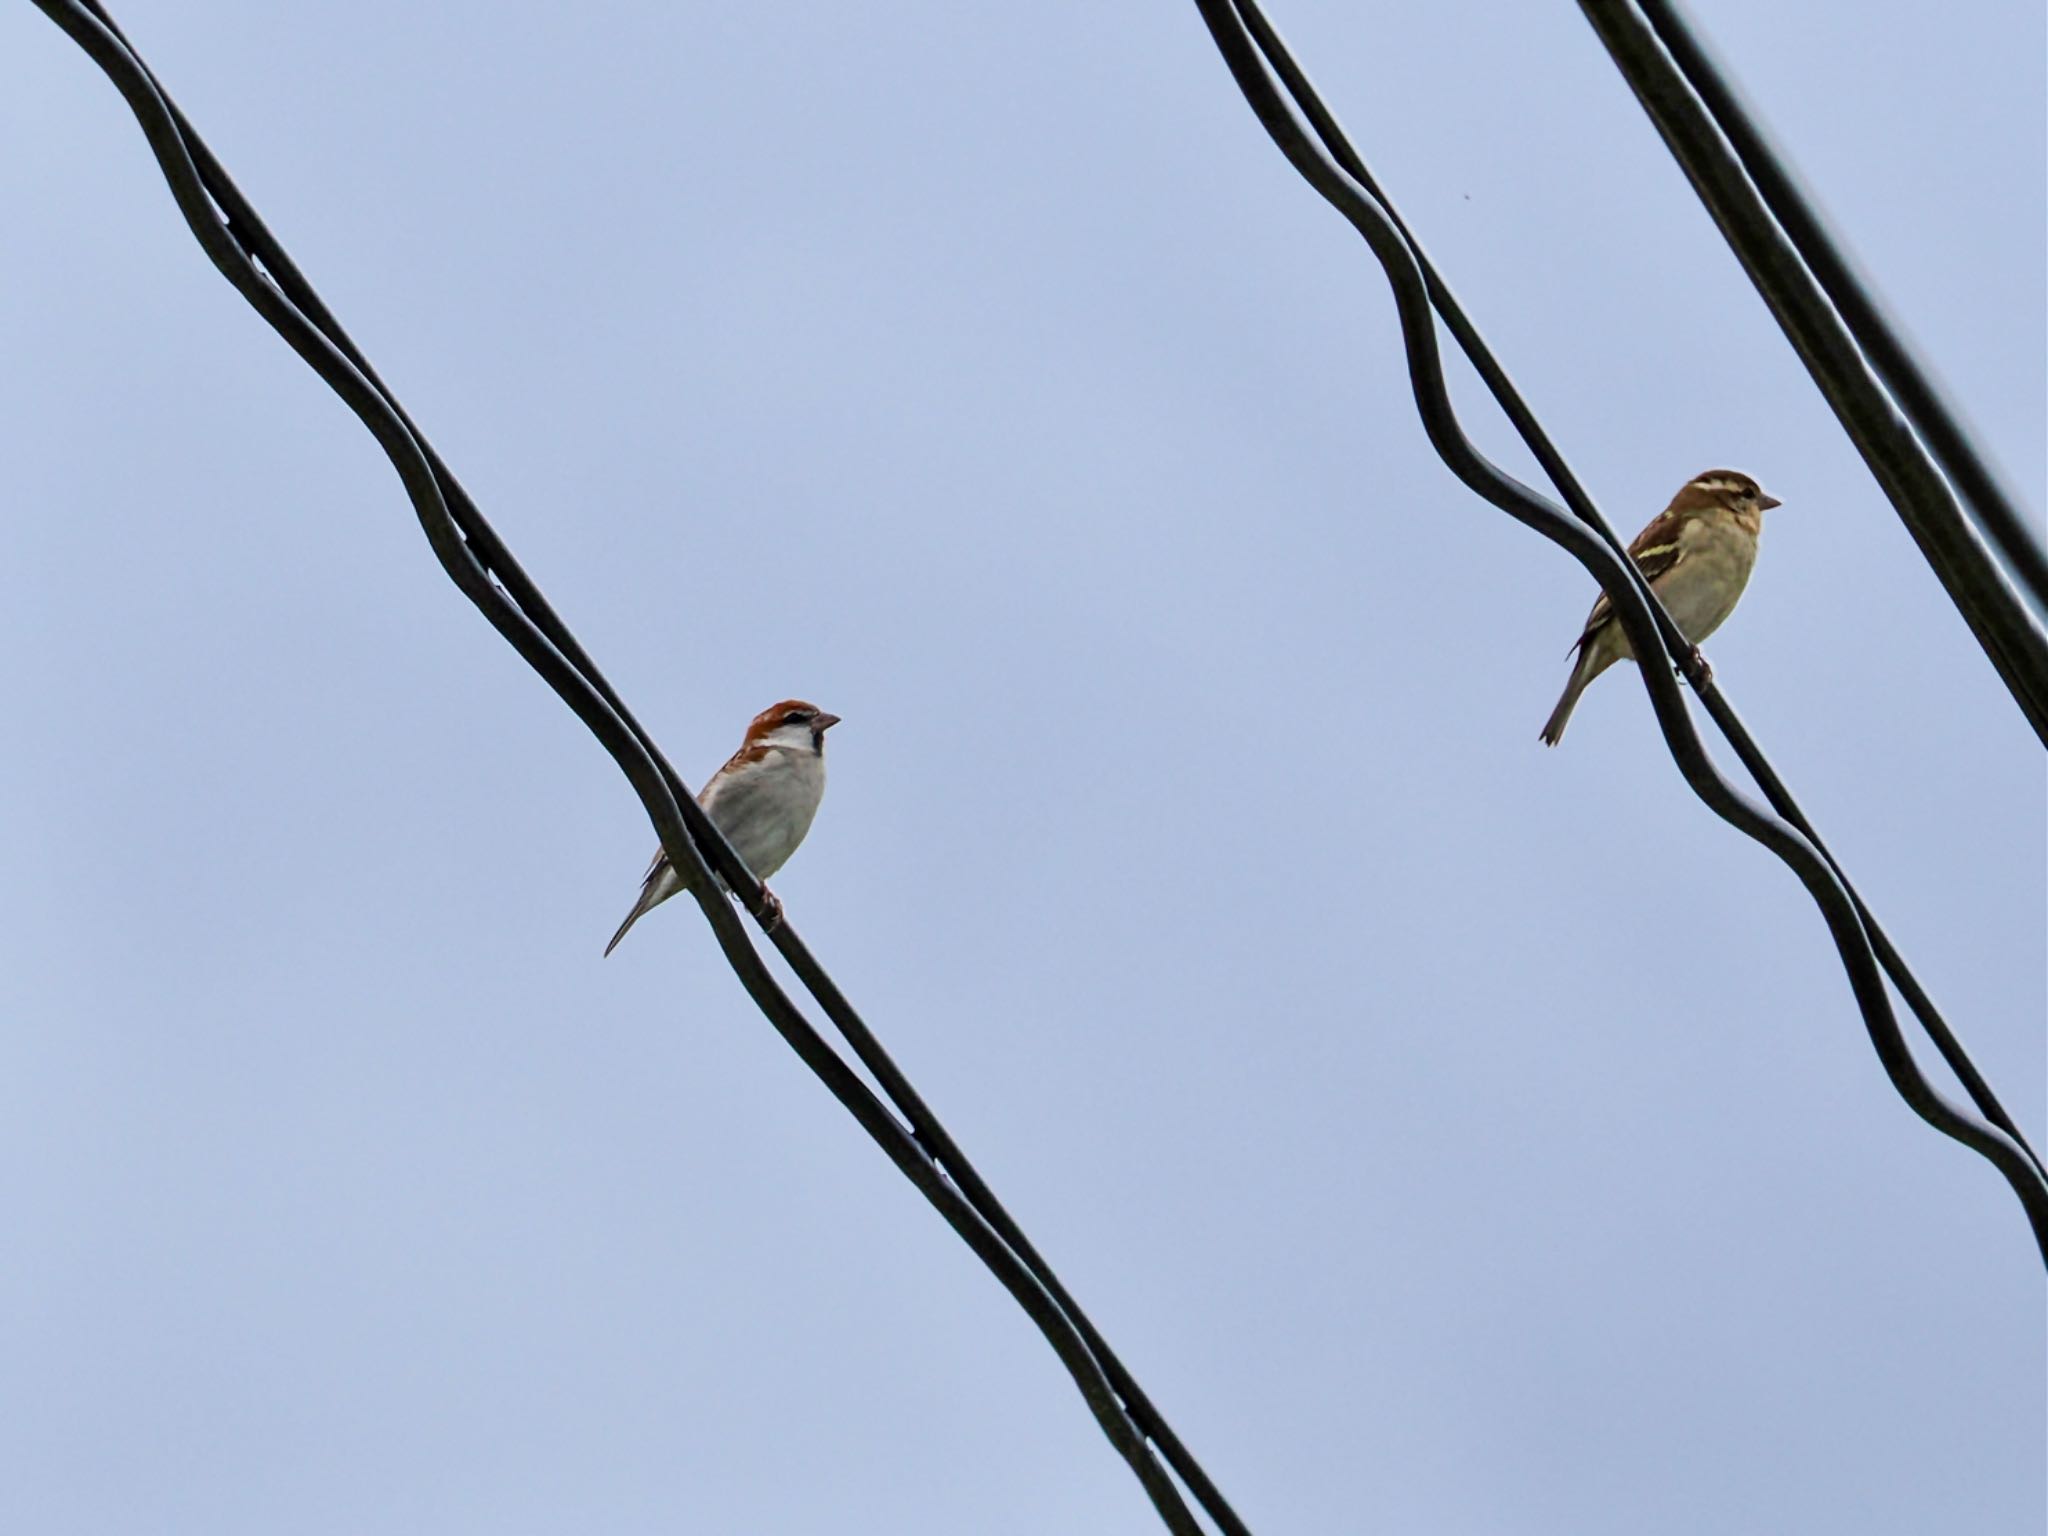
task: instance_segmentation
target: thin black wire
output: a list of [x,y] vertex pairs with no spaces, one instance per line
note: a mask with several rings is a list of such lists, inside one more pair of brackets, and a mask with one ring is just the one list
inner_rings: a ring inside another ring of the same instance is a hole
[[[915,1141],[941,1165],[979,1216],[1010,1246],[1072,1322],[1139,1430],[1154,1444],[1226,1536],[1249,1536],[1248,1528],[978,1172],[798,935],[792,922],[785,921],[772,930],[771,941],[903,1116]],[[170,98],[157,88],[205,184],[227,216],[227,231],[272,274],[281,289],[382,396],[425,453],[455,520],[511,596],[650,753],[677,802],[695,812],[695,802],[662,754],[505,546],[443,461],[422,435]],[[751,910],[758,907],[760,886],[713,829],[707,846],[721,874]],[[126,45],[97,0],[83,0],[89,9]]]
[[[1372,197],[1412,252],[1435,309],[1568,506],[1621,554],[1627,548],[1588,495],[1424,251],[1255,2],[1240,7],[1253,38],[1331,157]],[[1927,1035],[1984,1116],[2021,1146],[2037,1167],[2048,1171],[1932,1000],[1879,925],[1710,675],[1691,666],[1691,650],[1655,593],[1637,578],[1657,616],[1667,650],[1678,660],[1714,720],[1776,812],[1798,829],[1830,863],[1855,905],[1880,962]]]
[[1895,402],[1873,375],[1861,349],[1760,196],[1723,134],[1642,14],[1627,0],[1579,0],[1582,9],[1851,439],[2043,743],[2048,745],[2048,628],[2018,595],[1976,526],[1966,517]]
[[[1308,91],[1292,105],[1278,89],[1268,61],[1284,82],[1307,82],[1253,0],[1194,0],[1233,77],[1264,128],[1298,172],[1358,230],[1382,265],[1392,288],[1416,404],[1430,442],[1452,472],[1480,497],[1563,546],[1599,581],[1639,658],[1666,652],[1665,632],[1677,633],[1603,521],[1570,513],[1504,473],[1477,451],[1462,431],[1446,391],[1432,318],[1432,296],[1418,257],[1380,197],[1305,132],[1296,110],[1341,140],[1334,121]],[[1804,831],[1747,796],[1714,767],[1691,721],[1673,670],[1648,664],[1639,669],[1667,744],[1690,787],[1711,809],[1785,861],[1815,901],[1830,931],[1873,1045],[1895,1089],[1927,1124],[1985,1156],[2004,1175],[2022,1204],[2044,1262],[2048,1262],[2048,1181],[2032,1154],[2016,1138],[1952,1103],[1922,1074],[1898,1025],[1857,903],[1829,860]],[[1538,457],[1568,475],[1547,437]],[[1481,372],[1506,384],[1506,375],[1490,359]],[[1534,426],[1533,418],[1518,398],[1512,414]],[[1573,480],[1574,498],[1593,509]]]
[[1738,156],[1743,168],[1887,387],[2009,565],[2015,580],[2040,613],[2048,611],[2048,555],[2033,519],[1964,420],[1841,240],[1833,233],[1793,166],[1752,112],[1741,91],[1678,0],[1639,0],[1640,8]]
[[709,874],[712,866],[759,918],[763,892],[653,743],[199,138],[97,0],[35,0],[109,77],[134,112],[189,227],[221,273],[361,419],[396,468],[437,559],[466,597],[582,720],[626,774],[745,989],[776,1030],[979,1257],[1041,1330],[1072,1376],[1106,1436],[1132,1468],[1168,1529],[1178,1536],[1202,1536],[1203,1528],[1150,1448],[1155,1444],[1225,1536],[1250,1536],[1247,1529],[1115,1356],[785,919],[772,936],[793,969],[910,1122],[908,1130],[821,1038],[769,972]]
[[[119,36],[95,0],[38,0],[38,4],[100,64],[131,104],[195,235],[223,273],[367,424],[400,474],[437,556],[459,587],[598,736],[639,792],[676,867],[684,872],[735,971],[776,1028],[1005,1284],[1061,1355],[1111,1440],[1132,1464],[1171,1530],[1197,1529],[1142,1443],[1149,1434],[1226,1532],[1245,1529],[1195,1467],[1093,1331],[786,923],[776,933],[777,947],[911,1122],[909,1135],[831,1052],[765,970],[727,904],[708,893],[706,854],[748,905],[758,909],[760,890],[669,766],[329,314]],[[1560,514],[1464,447],[1470,471],[1494,481],[1480,493],[1570,547],[1607,588],[1640,655],[1651,635],[1648,605],[1616,594],[1636,578],[1632,565],[1577,541],[1582,529],[1547,527]],[[1690,735],[1676,684],[1653,668],[1652,701],[1670,736],[1672,709]],[[1826,874],[1777,845],[1787,834],[1768,823],[1744,829],[1785,856],[1811,890]],[[1695,790],[1738,826],[1757,811],[1715,776],[1729,804],[1695,781]],[[1840,949],[1855,927],[1816,892]],[[1935,1095],[1932,1110],[1900,1086],[1916,1109],[1939,1126],[1938,1111],[1955,1112]],[[1861,1004],[1873,979],[1849,964]],[[229,216],[222,224],[204,201],[210,192]],[[1403,312],[1414,367],[1413,315]],[[1431,340],[1432,389],[1442,396]],[[1690,780],[1694,767],[1673,743]],[[1941,1126],[1973,1146],[1972,1136]]]

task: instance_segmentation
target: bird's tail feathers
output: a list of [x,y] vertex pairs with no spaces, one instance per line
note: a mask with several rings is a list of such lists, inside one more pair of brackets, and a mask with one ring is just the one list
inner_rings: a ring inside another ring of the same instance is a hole
[[668,862],[665,853],[658,850],[648,871],[635,904],[605,948],[604,955],[608,956],[641,917],[682,889],[683,885]]
[[618,948],[618,941],[627,936],[627,930],[637,923],[643,911],[647,911],[646,903],[634,903],[633,910],[627,913],[627,920],[618,926],[618,932],[612,935],[612,941],[604,947],[604,958],[608,961],[614,948]]
[[1583,641],[1580,655],[1562,694],[1540,734],[1541,739],[1546,746],[1555,746],[1560,742],[1570,717],[1581,695],[1596,674],[1584,652]]
[[609,942],[604,951],[604,956],[608,957],[639,919],[673,893],[660,882],[654,873],[650,873],[635,904]]

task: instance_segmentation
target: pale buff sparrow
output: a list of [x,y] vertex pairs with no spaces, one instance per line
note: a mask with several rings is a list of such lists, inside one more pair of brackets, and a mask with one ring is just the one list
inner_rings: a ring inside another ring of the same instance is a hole
[[[1695,650],[1733,611],[1751,575],[1757,553],[1763,511],[1782,505],[1745,473],[1713,469],[1692,479],[1629,546],[1629,554]],[[1562,695],[1540,735],[1545,744],[1556,745],[1583,690],[1600,674],[1620,659],[1633,659],[1630,644],[1604,592],[1594,606],[1575,649],[1578,658]]]

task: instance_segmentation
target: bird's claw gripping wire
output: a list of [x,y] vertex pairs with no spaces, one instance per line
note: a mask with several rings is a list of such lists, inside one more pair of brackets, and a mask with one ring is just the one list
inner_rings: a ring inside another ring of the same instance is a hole
[[783,907],[779,898],[764,884],[761,888],[760,902],[753,908],[753,914],[761,923],[764,934],[773,934],[783,923]]

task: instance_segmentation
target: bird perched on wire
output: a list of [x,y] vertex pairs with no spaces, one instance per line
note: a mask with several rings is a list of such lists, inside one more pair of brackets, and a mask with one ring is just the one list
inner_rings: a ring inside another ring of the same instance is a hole
[[[824,735],[841,718],[800,700],[785,700],[761,712],[751,722],[742,745],[699,792],[696,800],[752,873],[763,882],[783,866],[806,837],[825,787]],[[638,899],[603,952],[608,956],[639,918],[686,887],[663,850],[658,850],[645,877]],[[763,886],[768,929],[780,923],[780,902]]]
[[[1763,512],[1782,504],[1764,492],[1752,477],[1734,470],[1710,470],[1690,480],[1629,546],[1628,552],[1693,649],[1694,658],[1705,668],[1697,648],[1733,611],[1751,575],[1757,552]],[[1595,603],[1575,648],[1577,659],[1565,689],[1540,736],[1547,745],[1558,744],[1580,695],[1595,678],[1620,659],[1632,659],[1631,645],[1604,592]]]

